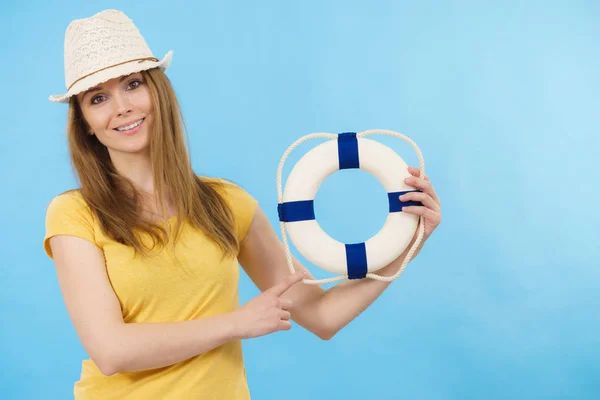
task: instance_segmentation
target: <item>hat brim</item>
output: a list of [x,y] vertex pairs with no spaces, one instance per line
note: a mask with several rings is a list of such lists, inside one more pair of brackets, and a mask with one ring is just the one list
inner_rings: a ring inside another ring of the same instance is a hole
[[66,94],[49,96],[49,101],[60,103],[67,103],[71,97],[89,89],[99,84],[114,78],[158,67],[164,71],[169,67],[172,57],[173,51],[169,51],[161,61],[152,61],[148,60],[140,61],[134,61],[100,71],[81,80],[75,83]]

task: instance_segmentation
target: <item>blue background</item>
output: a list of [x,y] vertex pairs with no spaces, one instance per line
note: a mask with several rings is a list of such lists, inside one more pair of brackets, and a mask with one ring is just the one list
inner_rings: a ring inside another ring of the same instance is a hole
[[[424,156],[426,170],[442,200],[443,221],[420,255],[375,303],[331,341],[321,341],[300,327],[244,342],[249,385],[254,399],[596,399],[600,397],[600,323],[596,313],[600,305],[598,128],[600,121],[600,3],[593,1],[509,1],[495,2],[461,1],[214,2],[150,1],[140,2],[10,1],[0,5],[2,141],[0,163],[2,186],[1,280],[0,381],[4,399],[70,399],[85,354],[66,311],[52,261],[43,254],[45,207],[54,196],[75,186],[65,141],[66,106],[47,101],[48,95],[64,93],[63,52],[64,31],[72,19],[87,17],[106,8],[122,9],[133,19],[157,58],[174,49],[174,58],[168,73],[180,99],[190,135],[193,166],[197,173],[233,179],[257,198],[280,236],[277,218],[276,168],[285,149],[301,136],[315,132],[342,132],[381,128],[399,131],[416,141]],[[378,231],[386,218],[386,194],[376,179],[363,171],[341,171],[325,181],[317,195],[316,217],[327,232],[343,242],[363,241]],[[398,139],[376,136],[414,166],[418,161],[411,147]],[[295,162],[321,139],[301,145],[288,160],[284,177]],[[244,274],[240,288],[243,303],[259,293]],[[308,268],[319,277],[329,276],[308,263]]]

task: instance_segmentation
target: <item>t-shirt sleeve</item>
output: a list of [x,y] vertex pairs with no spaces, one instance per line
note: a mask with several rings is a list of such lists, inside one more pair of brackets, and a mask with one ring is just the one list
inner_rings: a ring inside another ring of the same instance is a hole
[[224,181],[225,185],[225,191],[227,201],[232,210],[235,221],[238,240],[241,242],[248,231],[256,209],[258,205],[258,201],[244,189],[237,185],[228,181]]
[[60,235],[67,235],[79,237],[89,241],[95,243],[94,227],[92,214],[84,199],[77,195],[72,193],[64,193],[54,198],[47,207],[46,214],[46,231],[43,243],[46,254],[54,260],[49,241],[53,236]]

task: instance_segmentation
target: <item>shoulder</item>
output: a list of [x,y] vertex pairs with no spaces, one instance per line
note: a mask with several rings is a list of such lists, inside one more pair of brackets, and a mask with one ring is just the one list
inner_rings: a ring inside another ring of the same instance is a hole
[[44,239],[44,248],[51,259],[53,257],[50,245],[50,240],[53,236],[62,235],[76,236],[94,243],[95,233],[95,220],[90,208],[85,200],[79,190],[70,190],[54,197],[47,206],[45,226],[46,226],[46,233]]
[[242,201],[249,201],[251,200],[256,201],[254,198],[242,185],[230,180],[224,178],[218,177],[214,177],[198,176],[202,181],[209,184],[217,190],[223,195],[224,195],[226,200],[231,202]]
[[258,208],[258,200],[239,184],[223,178],[209,177],[199,177],[202,181],[209,183],[222,196],[232,212],[237,225],[238,237],[240,240],[244,237],[253,219],[255,213]]
[[68,221],[84,223],[87,225],[93,224],[95,219],[91,209],[81,193],[79,189],[76,189],[67,191],[56,196],[49,202],[46,208],[46,219],[48,223],[56,223],[60,221]]
[[49,203],[47,207],[47,211],[51,210],[82,210],[86,209],[89,210],[89,206],[88,206],[79,189],[72,189],[55,196]]

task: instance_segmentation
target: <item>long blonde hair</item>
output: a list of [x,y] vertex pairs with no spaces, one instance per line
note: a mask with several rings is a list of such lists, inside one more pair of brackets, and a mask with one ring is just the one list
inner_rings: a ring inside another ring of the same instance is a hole
[[[239,250],[239,243],[236,235],[233,214],[220,191],[228,183],[215,180],[204,180],[197,176],[192,169],[184,139],[185,124],[175,92],[167,76],[158,68],[142,72],[149,88],[154,111],[154,123],[150,138],[150,150],[155,192],[166,223],[166,210],[163,200],[165,194],[176,210],[177,220],[175,242],[179,236],[184,221],[201,230],[221,248],[225,257],[236,255]],[[157,245],[164,247],[170,240],[170,235],[164,226],[142,219],[140,194],[129,180],[118,174],[111,161],[107,148],[93,135],[87,134],[89,129],[77,100],[74,95],[69,102],[67,133],[71,160],[81,187],[80,192],[98,219],[107,236],[120,243],[133,247],[135,251],[145,255]],[[144,232],[150,236],[154,245],[150,248],[144,246],[141,236]]]

